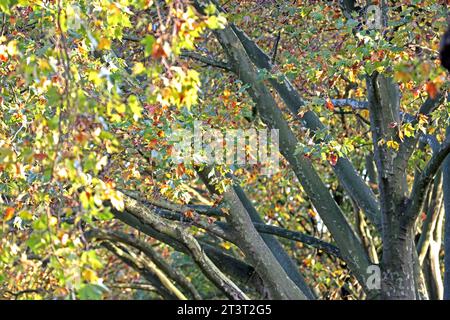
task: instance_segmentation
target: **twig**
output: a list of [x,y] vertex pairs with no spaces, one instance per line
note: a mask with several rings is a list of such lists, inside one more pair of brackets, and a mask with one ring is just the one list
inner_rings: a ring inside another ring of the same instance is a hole
[[273,51],[272,57],[271,59],[271,63],[274,64],[275,62],[276,57],[278,49],[279,42],[281,37],[281,31],[278,31],[278,32],[274,46]]
[[197,53],[189,51],[183,51],[180,56],[184,58],[190,58],[203,63],[209,66],[210,66],[226,70],[227,71],[232,71],[230,66],[227,63],[209,58]]
[[111,284],[105,284],[107,287],[123,289],[130,289],[147,291],[158,292],[158,289],[155,287],[149,284],[141,283],[113,283]]

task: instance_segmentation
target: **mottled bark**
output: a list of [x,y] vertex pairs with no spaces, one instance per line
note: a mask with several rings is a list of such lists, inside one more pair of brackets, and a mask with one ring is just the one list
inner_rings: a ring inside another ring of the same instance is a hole
[[[379,210],[379,205],[374,194],[371,190],[358,174],[353,166],[345,156],[338,158],[337,164],[332,167],[341,183],[348,194],[366,214],[371,222],[379,229],[381,225],[381,218]],[[278,93],[293,116],[299,119],[301,123],[313,133],[319,130],[322,131],[326,129],[318,117],[313,111],[309,110],[304,113],[300,119],[299,114],[305,103],[297,91],[284,74],[277,74],[276,78],[271,76],[268,80]],[[272,73],[273,66],[268,56],[241,30],[233,25],[231,27],[239,38],[248,56],[257,67]],[[325,139],[331,139],[328,135]]]
[[[313,293],[306,283],[304,278],[300,273],[297,264],[294,262],[280,243],[273,235],[273,234],[312,245],[316,244],[327,252],[339,256],[339,251],[333,250],[337,248],[312,237],[304,236],[298,233],[294,232],[289,233],[287,230],[283,233],[284,230],[278,230],[278,234],[275,227],[265,225],[262,219],[240,186],[236,185],[233,188],[249,215],[257,231],[260,233],[263,240],[269,248],[277,260],[291,279],[309,299],[316,299]],[[292,237],[288,237],[289,234]]]
[[413,237],[413,224],[403,223],[407,202],[407,189],[405,168],[395,167],[394,162],[397,154],[395,149],[388,147],[387,142],[396,139],[397,132],[393,123],[400,123],[399,105],[400,101],[399,89],[393,81],[375,72],[372,76],[367,77],[368,96],[372,136],[374,148],[374,157],[378,174],[378,183],[380,195],[380,203],[382,218],[382,228],[383,254],[381,264],[381,290],[382,298],[389,299],[416,299],[416,286],[413,265],[413,252],[414,248]]
[[[228,186],[228,188],[221,194],[230,211],[226,218],[236,235],[238,246],[243,252],[260,276],[261,276],[271,298],[276,299],[307,299],[307,297],[295,283],[290,278],[272,253],[255,228],[251,219],[247,211],[232,186]],[[215,186],[211,181],[212,173],[208,167],[203,170],[198,170],[198,174],[212,193],[219,194]]]
[[124,195],[125,210],[132,214],[133,216],[143,224],[148,226],[160,233],[167,235],[169,239],[176,239],[186,250],[204,273],[206,277],[214,283],[225,294],[232,299],[249,299],[235,283],[223,274],[204,252],[197,240],[180,226],[173,222],[170,222],[160,217],[150,209],[146,207],[135,199],[128,196]]
[[185,276],[168,264],[163,257],[156,252],[149,244],[144,241],[118,231],[111,231],[92,229],[87,236],[93,237],[99,240],[107,240],[124,243],[140,251],[144,254],[173,281],[181,288],[190,295],[192,299],[200,300],[203,298],[189,280],[187,280]]

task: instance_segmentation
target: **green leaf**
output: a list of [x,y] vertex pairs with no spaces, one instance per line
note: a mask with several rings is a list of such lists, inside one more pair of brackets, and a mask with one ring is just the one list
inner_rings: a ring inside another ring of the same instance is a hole
[[154,42],[155,44],[155,40],[154,36],[150,35],[147,35],[141,42],[144,46],[144,51],[145,57],[147,57],[151,55],[153,47]]
[[0,0],[0,12],[3,12],[7,14],[10,14],[10,10],[9,9],[11,4],[10,0]]
[[102,295],[105,290],[106,292],[105,288],[95,284],[83,284],[78,291],[78,295],[79,299],[84,300],[98,300],[102,298]]

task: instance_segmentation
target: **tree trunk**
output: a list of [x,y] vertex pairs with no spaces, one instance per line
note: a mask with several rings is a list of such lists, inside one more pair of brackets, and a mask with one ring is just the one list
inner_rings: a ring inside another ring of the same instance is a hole
[[[444,269],[445,267],[444,276],[444,300],[450,300],[450,157],[448,156],[443,164],[443,182],[444,204],[445,212],[444,241],[444,248],[445,252],[444,257]],[[446,136],[450,138],[450,127],[447,127]]]

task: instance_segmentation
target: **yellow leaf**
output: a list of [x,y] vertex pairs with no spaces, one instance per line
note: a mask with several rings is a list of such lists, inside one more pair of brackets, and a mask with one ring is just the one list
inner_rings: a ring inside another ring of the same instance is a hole
[[224,249],[229,250],[231,247],[230,243],[226,242],[222,242],[224,243],[221,243],[221,245]]
[[398,133],[399,137],[402,142],[404,141],[404,135],[403,131],[399,131]]
[[31,220],[33,219],[33,215],[30,211],[24,210],[25,211],[21,211],[19,215],[20,217],[21,218],[25,220]]
[[55,216],[51,216],[49,219],[49,225],[51,226],[55,226],[57,224],[58,220]]
[[394,74],[394,79],[400,82],[404,82],[405,83],[411,80],[411,74],[409,72],[401,71],[396,71]]
[[113,192],[112,193],[110,199],[112,206],[119,211],[123,211],[124,209],[124,203],[123,194],[117,191]]
[[211,29],[223,29],[225,26],[227,22],[226,18],[224,16],[220,15],[218,16],[211,16],[207,18],[206,25]]
[[97,281],[98,279],[96,272],[91,269],[85,269],[82,273],[82,277],[84,280],[92,283]]
[[419,124],[424,124],[428,123],[428,116],[427,116],[423,114],[419,113],[418,116]]
[[133,67],[133,74],[136,75],[143,73],[146,70],[144,64],[140,62],[136,63]]
[[406,123],[403,127],[403,132],[406,137],[413,137],[414,135],[414,131],[415,131],[413,126],[409,123]]
[[395,141],[391,140],[389,141],[387,141],[387,146],[390,148],[397,150],[399,149],[399,143]]
[[13,40],[9,42],[7,46],[7,50],[9,55],[12,56],[16,55],[18,53],[17,48],[17,40]]

